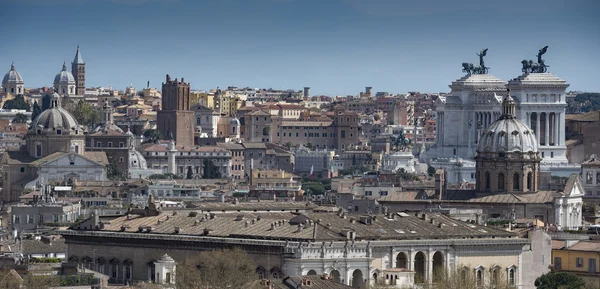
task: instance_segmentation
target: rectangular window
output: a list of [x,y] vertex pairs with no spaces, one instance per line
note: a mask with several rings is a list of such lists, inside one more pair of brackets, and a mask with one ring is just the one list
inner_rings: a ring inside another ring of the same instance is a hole
[[42,155],[42,145],[40,144],[36,144],[36,157],[41,157]]
[[20,215],[13,215],[13,224],[19,224],[20,222]]
[[119,147],[123,148],[124,147],[124,143],[123,142],[119,142]]
[[97,142],[97,146],[96,144],[97,147],[102,147],[102,143],[101,142]]
[[576,267],[578,268],[582,268],[583,266],[583,258],[576,258]]
[[32,224],[34,223],[34,219],[33,215],[27,215],[27,223]]
[[557,270],[561,270],[562,268],[562,261],[561,257],[555,257],[554,260],[554,268]]
[[108,147],[111,148],[112,146],[112,142],[108,142]]
[[341,138],[345,138],[345,130],[342,130],[341,133]]
[[62,135],[62,130],[58,129],[56,130],[57,134],[56,132],[57,135]]

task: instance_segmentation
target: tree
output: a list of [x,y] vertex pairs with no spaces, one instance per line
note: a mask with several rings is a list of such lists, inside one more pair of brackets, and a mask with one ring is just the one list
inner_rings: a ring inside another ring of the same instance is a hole
[[204,168],[203,178],[206,179],[216,179],[221,178],[221,174],[217,166],[215,166],[212,160],[206,159],[203,164]]
[[419,180],[419,178],[416,174],[408,172],[403,168],[401,168],[395,173],[403,180],[411,181],[414,180]]
[[155,143],[159,140],[163,138],[162,137],[159,131],[154,129],[151,129],[144,131],[143,135],[145,139],[144,142],[145,143]]
[[209,288],[213,289],[238,288],[245,288],[246,284],[256,279],[255,272],[256,265],[245,251],[237,248],[232,250],[225,250],[205,251],[200,253],[196,256],[186,260],[177,265],[176,281],[178,289],[184,289]]
[[79,124],[87,126],[91,128],[95,126],[95,125],[100,119],[100,115],[97,109],[87,102],[82,100],[74,103],[74,105],[67,105],[66,107],[64,101],[62,107],[68,110],[75,118]]
[[42,108],[38,103],[36,100],[33,105],[32,113],[31,118],[32,121],[35,120],[38,115],[41,114],[42,110]]
[[19,109],[23,110],[30,111],[30,105],[26,100],[25,102],[24,96],[19,94],[20,95],[16,95],[13,99],[6,100],[3,106],[3,109]]
[[428,176],[433,177],[435,175],[436,171],[436,170],[433,166],[429,165],[428,164],[427,172]]
[[377,121],[379,121],[381,118],[379,114],[375,114],[374,116],[374,120]]
[[499,267],[495,269],[496,270],[491,272],[489,271],[485,272],[486,276],[482,281],[478,281],[476,274],[473,269],[458,265],[456,270],[437,270],[433,272],[432,280],[432,284],[425,283],[423,286],[424,289],[445,289],[450,288],[473,289],[517,289],[517,287],[508,283],[508,279],[504,270]]
[[190,166],[188,166],[187,175],[186,174],[186,179],[191,179],[193,178],[193,174],[192,167]]
[[25,115],[21,113],[17,113],[13,119],[12,122],[17,123],[27,123],[27,122],[29,118]]
[[107,178],[113,180],[122,180],[126,179],[123,174],[118,168],[115,163],[111,162],[106,166],[107,174]]
[[270,134],[270,127],[266,126],[268,127],[264,127],[263,130],[263,136],[269,136]]
[[574,274],[566,272],[551,272],[538,277],[535,281],[535,285],[537,289],[582,289],[586,287],[586,282],[580,277]]
[[51,102],[51,95],[47,94],[42,97],[42,111],[47,109],[50,108]]

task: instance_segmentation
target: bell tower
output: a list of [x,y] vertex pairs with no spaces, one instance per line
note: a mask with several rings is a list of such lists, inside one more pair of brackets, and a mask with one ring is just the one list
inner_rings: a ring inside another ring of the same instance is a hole
[[166,75],[166,82],[162,84],[162,109],[157,112],[157,127],[163,138],[173,138],[177,146],[190,147],[194,145],[194,111],[190,111],[190,83],[185,83],[183,77],[180,82],[176,79],[172,80],[169,75]]
[[72,63],[72,73],[75,79],[76,85],[76,92],[75,90],[76,95],[84,96],[85,92],[85,64],[83,60],[81,55],[79,46],[77,46],[77,49],[75,57],[73,62]]

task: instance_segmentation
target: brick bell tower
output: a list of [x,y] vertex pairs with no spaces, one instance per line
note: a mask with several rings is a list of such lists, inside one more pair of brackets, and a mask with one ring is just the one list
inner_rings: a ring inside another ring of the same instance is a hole
[[72,63],[72,70],[71,72],[75,79],[76,85],[76,89],[75,94],[77,95],[81,95],[81,96],[85,95],[85,64],[83,60],[81,55],[79,46],[77,46],[77,49],[75,57],[73,62]]
[[172,81],[170,77],[167,73],[166,78],[166,82],[162,84],[162,109],[157,114],[157,125],[163,139],[168,139],[173,138],[178,146],[190,147],[194,145],[194,112],[190,110],[190,84],[184,82],[183,77],[180,82],[176,79]]

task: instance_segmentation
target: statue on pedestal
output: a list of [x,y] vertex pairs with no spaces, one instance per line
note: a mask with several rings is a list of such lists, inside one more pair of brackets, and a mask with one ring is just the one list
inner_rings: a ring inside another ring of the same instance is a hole
[[476,74],[487,74],[489,69],[490,68],[485,66],[484,57],[486,56],[487,52],[487,48],[480,50],[480,53],[475,54],[479,57],[479,66],[475,66],[471,63],[462,63],[463,70],[462,71],[467,73],[467,75]]
[[537,58],[537,63],[536,63],[532,60],[525,60],[521,61],[523,67],[522,68],[522,72],[525,73],[543,73],[547,72],[547,67],[550,67],[546,65],[545,66],[545,62],[542,58],[542,54],[543,55],[547,52],[548,46],[544,46],[538,51]]

